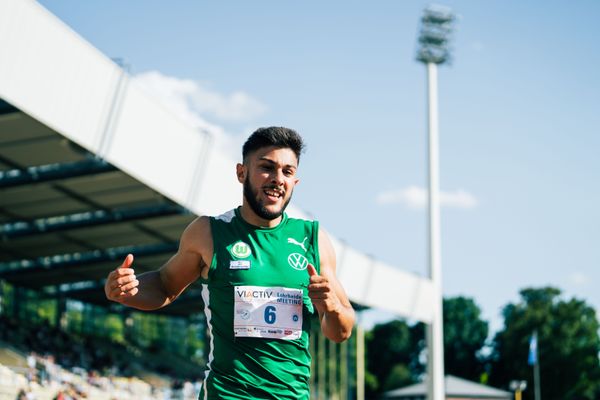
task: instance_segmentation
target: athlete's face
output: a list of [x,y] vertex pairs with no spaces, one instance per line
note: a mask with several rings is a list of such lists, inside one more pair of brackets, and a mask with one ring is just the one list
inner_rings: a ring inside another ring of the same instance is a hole
[[272,146],[259,149],[247,156],[244,164],[237,165],[238,180],[243,183],[244,191],[244,200],[256,216],[265,221],[273,221],[280,217],[289,203],[295,186],[299,180],[296,176],[298,161],[294,152],[288,148],[277,148]]

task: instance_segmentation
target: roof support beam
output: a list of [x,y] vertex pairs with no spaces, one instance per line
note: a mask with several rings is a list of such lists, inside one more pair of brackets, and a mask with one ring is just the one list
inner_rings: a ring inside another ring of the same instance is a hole
[[116,247],[85,252],[80,252],[39,257],[34,259],[28,259],[4,262],[0,263],[0,277],[9,278],[12,276],[23,273],[30,274],[49,270],[102,262],[119,260],[131,253],[139,257],[175,252],[178,248],[178,242],[163,243],[147,245],[137,245]]
[[41,218],[30,221],[16,221],[0,224],[0,238],[8,239],[60,231],[66,231],[72,229],[84,227],[88,227],[120,222],[132,221],[149,218],[181,214],[182,215],[191,213],[183,207],[173,204],[162,204],[160,205],[122,208],[110,210],[95,210],[72,214]]
[[0,171],[0,188],[5,188],[19,186],[27,184],[45,182],[68,178],[84,176],[113,171],[117,170],[115,167],[103,160],[95,158],[89,158],[80,161],[65,163],[56,163],[37,166],[33,166],[23,169],[14,169],[6,171]]

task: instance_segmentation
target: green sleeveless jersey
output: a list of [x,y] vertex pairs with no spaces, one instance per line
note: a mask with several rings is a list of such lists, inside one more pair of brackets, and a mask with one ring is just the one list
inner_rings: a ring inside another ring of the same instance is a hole
[[314,311],[307,290],[309,279],[307,264],[311,262],[319,272],[318,222],[291,218],[284,213],[281,222],[274,228],[262,228],[251,225],[242,219],[238,208],[217,217],[209,217],[214,245],[214,253],[207,280],[202,280],[202,293],[210,341],[209,358],[199,399],[309,399],[309,384],[311,357],[309,351],[309,336],[311,315]]

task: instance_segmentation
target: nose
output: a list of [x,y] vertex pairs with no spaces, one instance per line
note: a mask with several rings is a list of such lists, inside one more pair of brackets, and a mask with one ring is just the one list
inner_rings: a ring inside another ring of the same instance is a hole
[[282,169],[276,169],[273,171],[272,178],[273,183],[279,186],[282,186],[284,182],[284,174]]

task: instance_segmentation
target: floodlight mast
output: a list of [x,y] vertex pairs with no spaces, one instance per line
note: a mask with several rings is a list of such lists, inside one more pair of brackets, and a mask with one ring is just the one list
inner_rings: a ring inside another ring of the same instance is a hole
[[428,166],[429,188],[428,194],[429,204],[429,276],[434,287],[433,314],[432,322],[428,325],[426,331],[428,354],[427,369],[428,373],[427,384],[427,400],[445,400],[444,375],[443,317],[442,283],[441,268],[440,239],[439,180],[438,122],[437,75],[437,65],[446,63],[450,60],[449,39],[455,17],[448,8],[440,6],[429,6],[424,11],[421,21],[421,29],[418,41],[420,46],[417,52],[417,60],[425,64],[427,68],[428,108]]

